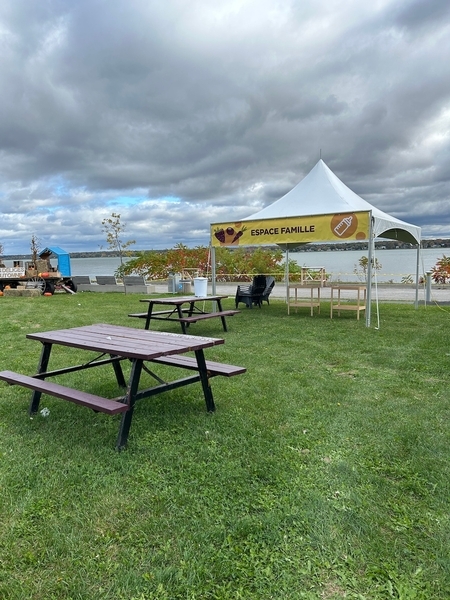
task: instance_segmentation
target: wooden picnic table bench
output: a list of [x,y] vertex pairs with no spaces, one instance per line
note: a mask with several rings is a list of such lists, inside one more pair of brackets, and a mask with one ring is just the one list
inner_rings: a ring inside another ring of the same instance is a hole
[[[201,320],[220,317],[222,318],[228,316],[232,316],[239,313],[241,311],[233,310],[221,310],[223,311],[218,311],[210,313],[196,314],[187,317],[183,317],[178,320],[187,324],[196,322]],[[224,329],[226,332],[226,325]]]
[[[219,375],[227,376],[228,377],[244,373],[246,370],[245,368],[228,364],[211,361],[204,361],[210,378]],[[198,370],[196,359],[193,357],[182,355],[178,355],[176,356],[167,356],[156,358],[154,362],[167,365],[174,366],[191,370]]]
[[[31,377],[10,371],[0,371],[0,379],[12,385],[19,385],[33,390],[29,408],[30,416],[38,412],[41,397],[43,393],[111,415],[122,414],[116,446],[119,450],[126,446],[136,401],[194,383],[201,382],[207,410],[211,412],[216,410],[209,378],[221,375],[228,377],[244,373],[246,368],[205,360],[204,349],[224,343],[223,339],[151,331],[105,324],[98,324],[61,330],[27,334],[27,338],[41,342],[42,348],[36,375]],[[110,399],[45,380],[48,378],[106,365],[112,365],[118,386],[122,389],[122,395],[114,399]],[[82,364],[72,365],[54,370],[48,370],[53,345],[58,345],[101,353]],[[195,374],[170,381],[164,380],[148,368],[147,364],[157,364],[195,371]],[[144,371],[157,382],[151,387],[141,389],[140,380]],[[130,364],[130,373],[127,382],[121,365],[122,360]],[[188,352],[193,352],[195,356],[184,356]]]
[[39,379],[35,377],[23,375],[12,371],[1,371],[0,378],[11,385],[18,385],[81,405],[92,409],[96,411],[112,415],[125,412],[130,408],[125,404],[71,388],[52,382]]
[[[176,309],[174,308],[172,309],[157,311],[153,311],[152,314],[152,319],[156,319],[157,316],[164,315],[172,315],[175,313]],[[133,313],[128,314],[129,317],[140,318],[146,319],[148,315],[148,310],[147,312],[143,312]],[[182,312],[187,312],[184,310],[182,310]]]

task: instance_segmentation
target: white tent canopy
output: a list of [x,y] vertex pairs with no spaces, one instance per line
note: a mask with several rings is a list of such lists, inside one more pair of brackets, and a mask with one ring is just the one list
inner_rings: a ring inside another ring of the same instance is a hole
[[414,244],[420,244],[421,228],[400,220],[378,209],[360,197],[344,184],[327,166],[321,158],[307,176],[290,191],[281,198],[258,212],[241,220],[247,221],[287,217],[296,217],[312,215],[326,215],[340,213],[363,212],[371,211],[373,220],[373,236],[398,240]]
[[[214,253],[214,246],[277,244],[285,248],[288,253],[289,248],[313,241],[350,241],[368,239],[367,301],[366,324],[370,326],[370,310],[373,254],[375,238],[387,238],[417,245],[416,296],[416,308],[418,304],[419,258],[421,228],[396,218],[380,210],[361,198],[343,183],[320,159],[307,176],[290,191],[281,198],[258,212],[242,219],[242,223],[229,223],[211,224],[211,248]],[[346,221],[355,225],[344,234],[338,227],[344,226]]]

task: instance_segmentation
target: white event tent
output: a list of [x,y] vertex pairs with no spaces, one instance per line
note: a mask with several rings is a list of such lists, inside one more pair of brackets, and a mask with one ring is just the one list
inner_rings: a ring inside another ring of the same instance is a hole
[[[288,263],[288,249],[311,242],[368,240],[367,302],[366,325],[370,327],[370,318],[372,267],[375,238],[395,239],[417,245],[416,296],[416,307],[418,302],[419,258],[421,231],[419,227],[400,220],[376,208],[352,191],[328,167],[321,158],[307,176],[290,191],[281,198],[258,212],[245,218],[239,223],[217,223],[211,225],[211,246],[213,253],[216,246],[243,246],[276,244],[286,249]],[[213,267],[215,271],[215,260],[212,259]],[[213,271],[213,284],[215,281],[215,273]]]

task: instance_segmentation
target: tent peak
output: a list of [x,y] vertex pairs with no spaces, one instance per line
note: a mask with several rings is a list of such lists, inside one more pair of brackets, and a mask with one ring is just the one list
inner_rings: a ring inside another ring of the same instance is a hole
[[375,237],[385,237],[391,239],[397,239],[415,244],[420,243],[420,228],[400,220],[380,210],[362,198],[342,182],[326,164],[321,157],[316,164],[302,180],[292,189],[279,199],[256,213],[241,220],[250,221],[268,219],[290,218],[315,215],[332,215],[359,212],[370,212],[375,222],[373,233]]

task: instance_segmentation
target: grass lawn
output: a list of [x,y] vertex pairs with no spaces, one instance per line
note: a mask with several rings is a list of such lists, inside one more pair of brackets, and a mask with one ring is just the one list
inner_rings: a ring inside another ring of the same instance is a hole
[[[206,350],[207,358],[248,367],[245,376],[212,379],[217,412],[210,416],[206,412],[200,384],[175,390],[137,404],[127,450],[117,453],[115,447],[119,419],[43,395],[41,406],[50,410],[49,416],[27,417],[30,391],[0,383],[0,598],[7,600],[97,600],[359,599],[442,600],[450,598],[449,406],[450,314],[447,309],[399,304],[381,304],[381,330],[369,329],[350,312],[331,319],[325,302],[320,316],[310,317],[307,308],[288,316],[285,302],[275,300],[261,309],[245,310],[228,320],[229,332],[223,333],[218,319],[192,325],[191,334],[226,338],[226,344]],[[83,293],[76,295],[57,294],[50,298],[0,298],[0,368],[34,374],[41,345],[24,337],[27,333],[100,322],[143,327],[143,321],[128,318],[127,313],[143,310],[137,295]],[[60,381],[111,398],[117,394],[111,366],[65,375]],[[74,350],[55,348],[52,366],[86,358]],[[156,322],[154,329],[179,332],[179,325]],[[223,308],[234,307],[230,298]]]

